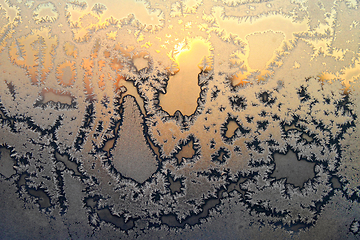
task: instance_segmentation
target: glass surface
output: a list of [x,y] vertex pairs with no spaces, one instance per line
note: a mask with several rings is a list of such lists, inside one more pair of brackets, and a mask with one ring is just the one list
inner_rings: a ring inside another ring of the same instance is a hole
[[359,128],[360,104],[360,2],[355,0],[338,1],[272,0],[185,0],[181,1],[155,0],[144,1],[122,0],[70,0],[52,1],[30,0],[0,0],[0,207],[0,239],[11,239],[220,239],[358,239],[360,228],[360,132]]

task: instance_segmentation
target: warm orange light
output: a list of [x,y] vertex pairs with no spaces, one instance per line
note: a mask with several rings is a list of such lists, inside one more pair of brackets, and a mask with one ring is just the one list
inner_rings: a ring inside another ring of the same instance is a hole
[[[172,115],[178,110],[184,115],[189,115],[193,114],[197,106],[197,102],[200,92],[200,88],[198,84],[198,75],[202,69],[209,70],[211,65],[207,59],[211,54],[210,49],[210,44],[201,39],[195,39],[186,45],[186,43],[181,43],[176,46],[172,55],[174,60],[179,67],[180,70],[173,76],[171,76],[166,90],[168,93],[159,95],[160,104],[165,111]],[[205,58],[205,64],[203,63]]]
[[71,61],[66,61],[60,64],[59,64],[56,70],[57,78],[59,82],[59,84],[66,87],[67,86],[71,86],[74,84],[76,76],[75,66],[75,62]]
[[250,74],[251,73],[245,72],[246,73],[239,72],[237,73],[231,77],[231,80],[232,86],[240,86],[242,87],[248,84],[251,84],[249,80],[247,80],[247,79]]

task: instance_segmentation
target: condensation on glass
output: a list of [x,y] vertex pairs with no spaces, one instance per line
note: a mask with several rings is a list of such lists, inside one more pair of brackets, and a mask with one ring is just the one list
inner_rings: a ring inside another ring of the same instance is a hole
[[238,239],[358,239],[360,226],[360,133],[358,129],[360,112],[360,8],[359,1],[251,0],[185,0],[181,1],[85,0],[42,1],[38,0],[0,0],[0,124],[1,238],[97,238]]

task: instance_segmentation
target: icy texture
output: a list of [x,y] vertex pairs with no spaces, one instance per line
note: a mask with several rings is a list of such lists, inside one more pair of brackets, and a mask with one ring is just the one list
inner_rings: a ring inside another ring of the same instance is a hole
[[360,224],[360,151],[359,115],[360,111],[360,23],[358,19],[360,6],[358,1],[274,1],[218,0],[149,1],[67,0],[58,1],[18,0],[0,0],[0,168],[1,213],[0,238],[100,238],[141,239],[145,238],[190,239],[238,238],[251,239],[358,239]]

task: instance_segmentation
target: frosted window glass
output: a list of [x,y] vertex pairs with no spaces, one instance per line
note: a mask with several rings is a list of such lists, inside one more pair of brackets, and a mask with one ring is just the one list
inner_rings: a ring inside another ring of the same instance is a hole
[[158,239],[329,239],[359,238],[360,220],[360,131],[358,127],[360,112],[360,1],[246,0],[186,0],[180,1],[142,0],[70,0],[52,1],[30,0],[0,0],[0,176],[1,202],[0,239],[53,239]]

